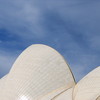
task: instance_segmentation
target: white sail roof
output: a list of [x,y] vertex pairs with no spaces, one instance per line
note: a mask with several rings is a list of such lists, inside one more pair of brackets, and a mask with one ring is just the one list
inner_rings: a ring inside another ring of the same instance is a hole
[[100,96],[100,67],[98,67],[95,69],[87,75],[79,82],[77,84],[75,87],[74,92],[74,100],[96,100],[97,97],[98,97],[99,98],[97,100],[99,100],[100,98],[100,97],[97,96],[99,96]]
[[55,50],[45,45],[37,44],[39,45],[33,45],[28,48],[23,52],[22,53],[15,62],[8,76],[2,93],[0,94],[0,100],[36,100],[44,97],[45,96],[49,97],[50,99],[54,96],[55,96],[64,91],[74,86],[75,85],[75,81],[72,74],[70,69],[69,69],[68,65],[65,61],[63,57]]

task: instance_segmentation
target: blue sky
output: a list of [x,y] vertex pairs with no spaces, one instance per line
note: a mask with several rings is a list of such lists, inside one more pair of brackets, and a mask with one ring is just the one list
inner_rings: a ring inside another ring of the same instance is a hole
[[15,60],[22,51],[26,48],[32,44],[45,44],[50,46],[54,48],[62,54],[65,58],[69,64],[71,68],[76,80],[78,81],[83,77],[89,72],[95,68],[100,65],[100,60],[99,62],[100,56],[100,1],[98,0],[0,0],[0,78],[4,76],[4,75],[8,73]]

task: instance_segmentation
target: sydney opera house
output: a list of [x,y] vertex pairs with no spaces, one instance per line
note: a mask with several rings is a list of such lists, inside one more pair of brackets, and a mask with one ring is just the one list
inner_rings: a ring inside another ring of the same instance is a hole
[[82,79],[77,83],[75,81],[74,76],[71,71],[67,63],[64,59],[57,51],[50,47],[45,45],[40,44],[36,44],[29,47],[25,50],[22,52],[13,65],[11,70],[10,71],[7,75],[0,79],[0,100],[100,100],[100,67],[98,67],[91,72]]

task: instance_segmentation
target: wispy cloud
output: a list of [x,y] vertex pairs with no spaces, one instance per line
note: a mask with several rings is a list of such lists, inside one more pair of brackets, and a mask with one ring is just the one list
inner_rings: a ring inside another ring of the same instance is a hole
[[[99,54],[100,48],[100,27],[99,29],[100,23],[100,15],[99,11],[100,7],[100,1],[98,0],[83,0],[85,1],[79,0],[41,0],[43,1],[37,0],[16,0],[18,1],[14,0],[13,1],[9,0],[0,0],[0,46],[1,52],[3,51],[4,53],[0,53],[0,58],[2,62],[0,64],[2,66],[6,66],[4,67],[0,67],[0,70],[9,70],[12,63],[17,56],[18,55],[28,46],[35,43],[41,43],[46,44],[51,46],[60,52],[68,61],[71,66],[71,68],[78,80],[86,74],[95,67],[99,65],[100,53]],[[11,54],[10,55],[6,57],[7,53]],[[15,55],[17,50],[17,55],[13,56],[14,53]],[[3,63],[5,61],[8,63]]]
[[37,37],[35,36],[39,37],[43,36],[43,31],[42,33],[41,28],[37,28],[39,27],[38,20],[40,17],[40,10],[42,9],[37,9],[39,8],[35,7],[35,5],[31,5],[31,3],[27,1],[13,1],[7,0],[9,1],[5,0],[7,1],[1,1],[0,6],[1,10],[0,8],[1,15],[0,13],[0,21],[1,25],[0,23],[1,28],[4,28],[14,34],[16,34],[22,37],[23,38],[34,38],[34,36]]
[[[11,32],[11,33],[16,34],[22,37],[23,38],[31,39],[35,37],[41,37],[45,35],[45,34],[49,34],[47,30],[46,32],[47,29],[45,29],[43,24],[49,24],[48,21],[48,20],[52,21],[52,19],[50,19],[45,15],[50,16],[51,13],[51,16],[55,14],[56,19],[58,15],[58,17],[60,17],[62,21],[63,21],[69,25],[71,26],[68,27],[72,27],[71,24],[74,26],[74,28],[79,31],[78,27],[80,28],[84,28],[83,31],[85,35],[86,33],[86,31],[89,35],[88,30],[89,32],[92,31],[94,28],[94,32],[97,28],[99,29],[100,28],[95,26],[95,22],[96,24],[100,24],[98,21],[99,16],[100,18],[99,9],[99,4],[100,2],[94,1],[96,2],[90,1],[92,2],[88,1],[75,0],[77,1],[72,0],[68,1],[70,0],[55,1],[57,0],[51,1],[47,1],[43,0],[42,2],[34,0],[33,2],[32,0],[26,1],[28,0],[14,1],[7,0],[5,1],[1,0],[0,11],[1,12],[0,17],[0,23],[1,28],[4,28]],[[71,23],[69,24],[68,22],[69,22]],[[74,25],[74,24],[76,25],[75,27]],[[52,24],[54,24],[53,22]],[[55,30],[57,30],[56,28]],[[57,16],[56,15],[57,13]]]
[[15,60],[17,55],[15,54],[16,55],[12,55],[12,53],[2,51],[1,49],[0,52],[0,77],[2,77],[7,74],[9,73],[9,71],[11,68]]

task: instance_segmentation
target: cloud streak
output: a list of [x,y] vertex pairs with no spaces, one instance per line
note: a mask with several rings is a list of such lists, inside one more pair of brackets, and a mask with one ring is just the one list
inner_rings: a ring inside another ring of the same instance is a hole
[[9,73],[9,71],[11,68],[16,58],[16,55],[12,55],[11,53],[2,51],[1,49],[0,52],[0,77],[2,77],[8,73]]
[[[54,48],[60,52],[68,61],[71,66],[71,68],[77,78],[75,79],[79,80],[91,70],[100,64],[99,62],[100,56],[100,52],[99,54],[100,48],[100,27],[99,29],[100,23],[100,15],[99,11],[100,7],[100,1],[96,0],[95,1],[85,0],[84,1],[80,0],[41,0],[43,1],[37,0],[12,0],[14,1],[8,0],[0,0],[0,48],[1,52],[3,51],[4,53],[1,53],[0,56],[1,61],[0,65],[6,67],[0,67],[0,70],[6,70],[7,73],[10,68],[11,68],[12,63],[17,56],[18,55],[28,46],[35,43],[41,43],[46,44]],[[10,63],[6,65],[2,62],[5,62]],[[6,57],[7,53],[11,55]],[[80,77],[77,73],[81,73]],[[17,51],[17,55],[15,55],[16,53]]]

